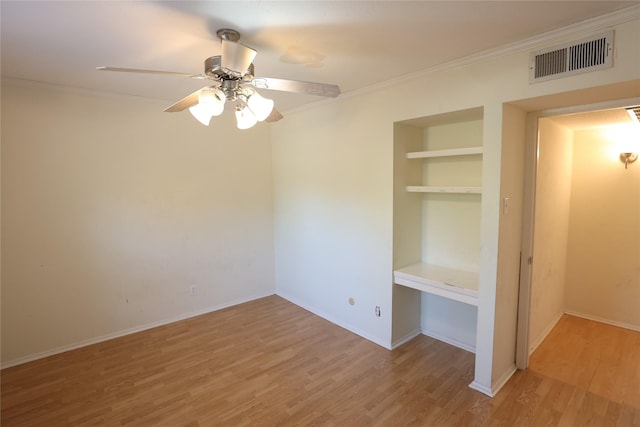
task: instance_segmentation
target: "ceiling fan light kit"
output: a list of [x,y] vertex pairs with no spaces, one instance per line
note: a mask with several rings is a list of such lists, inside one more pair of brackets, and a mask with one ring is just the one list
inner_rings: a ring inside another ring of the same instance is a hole
[[[238,129],[247,129],[262,121],[272,122],[279,120],[283,117],[274,107],[274,101],[260,95],[254,88],[260,88],[330,97],[337,97],[341,92],[337,85],[262,77],[254,77],[254,60],[257,54],[255,50],[238,42],[240,35],[237,31],[230,29],[219,29],[217,35],[221,41],[221,54],[207,58],[204,62],[204,74],[187,76],[191,78],[213,80],[214,84],[199,90],[176,102],[163,111],[168,112],[178,112],[188,108],[192,115],[201,123],[208,126],[212,117],[222,114],[227,101],[236,103],[235,114]],[[182,73],[162,71],[132,69],[102,66],[97,70],[180,76],[186,76]]]
[[192,115],[200,122],[204,125],[208,126],[212,117],[220,115],[223,112],[226,99],[224,92],[217,88],[212,87],[210,88],[203,88],[198,95],[198,103],[188,108]]
[[237,122],[237,127],[242,130],[247,129],[253,127],[257,123],[257,119],[253,113],[246,107],[236,107],[235,115]]
[[274,107],[274,101],[270,99],[265,98],[260,95],[255,91],[253,91],[253,94],[249,96],[247,102],[247,106],[256,117],[258,121],[264,121],[271,113]]
[[210,123],[211,119],[214,115],[205,109],[202,104],[197,104],[189,108],[189,110],[193,116],[195,118],[201,123],[207,127]]

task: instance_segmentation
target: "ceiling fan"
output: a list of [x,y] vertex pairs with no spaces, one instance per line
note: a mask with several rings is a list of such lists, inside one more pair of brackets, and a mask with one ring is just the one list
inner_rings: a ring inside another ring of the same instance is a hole
[[209,125],[211,118],[222,113],[226,102],[235,102],[235,112],[238,129],[248,129],[260,121],[275,122],[283,117],[274,107],[274,101],[261,96],[255,88],[267,89],[329,97],[336,97],[341,93],[338,85],[263,77],[255,77],[253,61],[258,51],[238,42],[240,35],[238,31],[230,29],[221,29],[216,32],[222,44],[221,54],[207,58],[204,62],[204,73],[196,75],[176,72],[99,66],[96,70],[152,74],[193,78],[213,81],[212,85],[201,88],[166,108],[164,112],[178,112],[188,108],[195,118],[205,125]]

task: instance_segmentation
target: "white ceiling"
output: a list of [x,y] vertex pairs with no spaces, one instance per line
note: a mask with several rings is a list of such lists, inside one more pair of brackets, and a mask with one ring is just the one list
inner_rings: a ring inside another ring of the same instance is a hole
[[616,108],[614,109],[592,111],[581,113],[563,115],[551,117],[550,120],[558,124],[571,129],[575,131],[580,130],[587,130],[605,127],[614,124],[631,124],[636,123],[627,112],[625,108]]
[[[94,69],[102,65],[174,71],[200,74],[206,57],[220,54],[220,44],[214,32],[221,28],[234,28],[242,33],[241,42],[259,51],[255,61],[256,75],[339,84],[343,92],[355,91],[472,54],[514,42],[627,7],[638,5],[636,1],[277,1],[140,2],[120,1],[4,1],[0,3],[1,28],[1,73],[3,78],[21,79],[98,91],[165,100],[169,104],[203,86],[203,81],[175,77],[101,72]],[[318,100],[315,96],[268,91],[266,95],[274,99],[278,108],[284,111]]]

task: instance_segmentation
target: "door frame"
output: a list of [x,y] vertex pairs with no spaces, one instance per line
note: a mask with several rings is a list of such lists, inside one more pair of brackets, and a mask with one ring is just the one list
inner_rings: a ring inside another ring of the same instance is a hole
[[529,333],[531,310],[531,299],[533,260],[535,221],[535,198],[538,166],[539,134],[539,120],[543,118],[582,113],[640,105],[640,97],[633,97],[602,102],[531,112],[527,114],[525,145],[524,174],[522,228],[522,238],[520,264],[520,280],[518,300],[518,314],[516,344],[516,367],[522,370],[527,368],[530,354],[529,345]]

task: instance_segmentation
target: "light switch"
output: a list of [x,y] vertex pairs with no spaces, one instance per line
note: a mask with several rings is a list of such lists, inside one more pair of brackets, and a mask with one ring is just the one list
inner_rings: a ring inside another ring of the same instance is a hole
[[510,199],[509,197],[505,197],[504,199],[503,197],[503,214],[506,215],[509,213],[510,205]]

